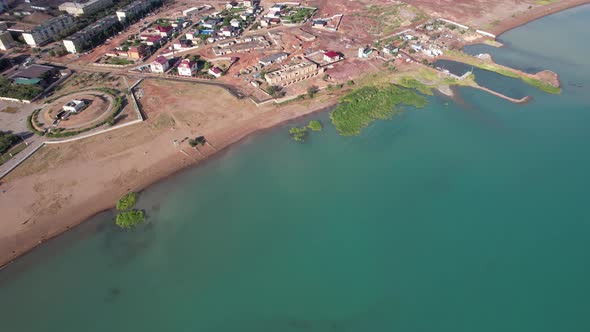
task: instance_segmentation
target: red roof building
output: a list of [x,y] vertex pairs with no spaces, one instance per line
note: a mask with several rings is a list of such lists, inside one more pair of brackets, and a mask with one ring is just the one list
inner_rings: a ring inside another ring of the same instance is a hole
[[198,69],[197,68],[197,63],[193,62],[188,59],[183,59],[177,68],[178,72],[179,75],[184,76],[192,76],[193,72]]
[[219,68],[217,67],[213,67],[208,70],[208,73],[217,78],[220,78],[218,77],[222,76],[223,71]]
[[337,52],[333,51],[328,51],[324,53],[324,61],[329,62],[333,62],[341,60],[342,58],[341,54]]
[[162,37],[167,36],[169,36],[172,32],[173,28],[172,26],[168,26],[164,27],[162,26],[158,26],[154,29],[157,30],[159,32]]
[[169,67],[169,60],[163,56],[159,56],[151,63],[150,64],[150,68],[152,72],[159,73],[164,73]]

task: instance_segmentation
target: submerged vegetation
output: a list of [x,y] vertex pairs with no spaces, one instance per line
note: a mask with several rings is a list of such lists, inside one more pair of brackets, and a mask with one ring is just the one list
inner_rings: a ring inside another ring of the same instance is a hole
[[289,130],[289,132],[290,136],[296,141],[303,142],[307,136],[307,127],[294,127]]
[[130,192],[124,196],[117,202],[116,206],[117,210],[127,210],[131,208],[135,205],[137,201],[138,193],[136,192]]
[[136,192],[131,192],[124,196],[117,202],[116,207],[120,211],[116,217],[116,225],[124,229],[129,229],[141,223],[145,220],[145,215],[144,211],[135,209],[129,210],[137,203],[138,193]]
[[320,121],[316,120],[311,120],[307,126],[307,128],[308,128],[313,131],[320,131],[324,128],[323,127]]
[[339,134],[346,136],[355,136],[361,133],[362,128],[366,127],[372,122],[377,119],[389,119],[399,110],[396,106],[403,104],[418,107],[423,107],[427,102],[426,98],[411,90],[392,84],[387,84],[380,86],[368,86],[357,89],[347,95],[343,98],[338,107],[329,115]]
[[145,220],[145,215],[144,211],[135,209],[119,213],[116,218],[116,223],[120,228],[128,229],[132,228],[141,223]]
[[302,142],[306,139],[308,134],[308,130],[315,131],[317,132],[322,130],[324,128],[323,127],[320,121],[316,120],[311,120],[308,124],[307,126],[301,127],[294,127],[290,128],[289,133],[292,139],[296,141]]

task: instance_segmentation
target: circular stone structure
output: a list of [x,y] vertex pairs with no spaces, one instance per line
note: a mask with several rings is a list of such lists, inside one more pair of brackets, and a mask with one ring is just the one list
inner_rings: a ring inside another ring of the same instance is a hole
[[[38,129],[59,128],[64,131],[73,130],[81,130],[93,127],[106,120],[111,115],[114,99],[112,95],[101,91],[91,90],[71,93],[60,97],[59,97],[44,108],[37,115],[37,121],[44,125]],[[58,114],[63,111],[63,106],[71,100],[80,100],[85,102],[86,106],[77,112],[71,112],[67,118],[60,120],[56,125],[52,125],[57,119]]]

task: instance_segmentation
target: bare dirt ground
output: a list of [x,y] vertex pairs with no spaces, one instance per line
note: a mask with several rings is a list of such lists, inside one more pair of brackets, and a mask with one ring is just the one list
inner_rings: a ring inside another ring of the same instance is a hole
[[[43,241],[64,231],[96,213],[113,206],[118,198],[130,190],[138,190],[189,165],[197,163],[212,154],[256,131],[270,127],[328,106],[334,103],[334,98],[323,97],[300,104],[290,104],[279,109],[272,105],[259,108],[247,100],[238,100],[220,87],[149,79],[140,84],[145,96],[140,101],[149,119],[143,123],[71,143],[45,146],[5,178],[0,186],[0,210],[4,212],[0,222],[0,265],[9,261]],[[183,142],[177,146],[172,142],[203,134],[218,149],[206,148],[201,149],[202,155]]]
[[55,119],[57,114],[61,111],[64,104],[73,99],[82,100],[89,102],[89,105],[77,114],[71,114],[69,118],[60,122],[57,128],[62,128],[66,129],[87,127],[93,124],[101,121],[109,115],[109,106],[112,102],[112,97],[104,93],[96,92],[84,92],[65,96],[58,99],[49,106],[44,109],[38,116],[39,120],[47,125],[52,123]]

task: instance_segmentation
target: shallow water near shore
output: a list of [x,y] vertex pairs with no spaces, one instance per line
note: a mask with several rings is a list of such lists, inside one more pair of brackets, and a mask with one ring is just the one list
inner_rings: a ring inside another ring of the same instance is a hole
[[548,68],[559,73],[564,84],[562,95],[546,95],[520,82],[514,88],[534,98],[526,105],[515,105],[475,89],[461,88],[458,103],[434,96],[423,110],[408,109],[390,121],[379,121],[364,130],[360,137],[338,137],[325,112],[311,117],[320,119],[326,128],[301,145],[289,139],[286,126],[256,135],[201,166],[184,171],[145,190],[138,205],[147,211],[148,222],[132,232],[119,231],[114,225],[114,211],[103,212],[73,230],[49,242],[0,271],[0,326],[2,331],[203,331],[210,332],[259,331],[446,331],[585,332],[590,330],[590,259],[588,193],[590,185],[590,85],[589,44],[570,44],[590,29],[590,5],[555,14],[506,33],[499,39],[509,47],[489,51],[499,63],[520,68]]

